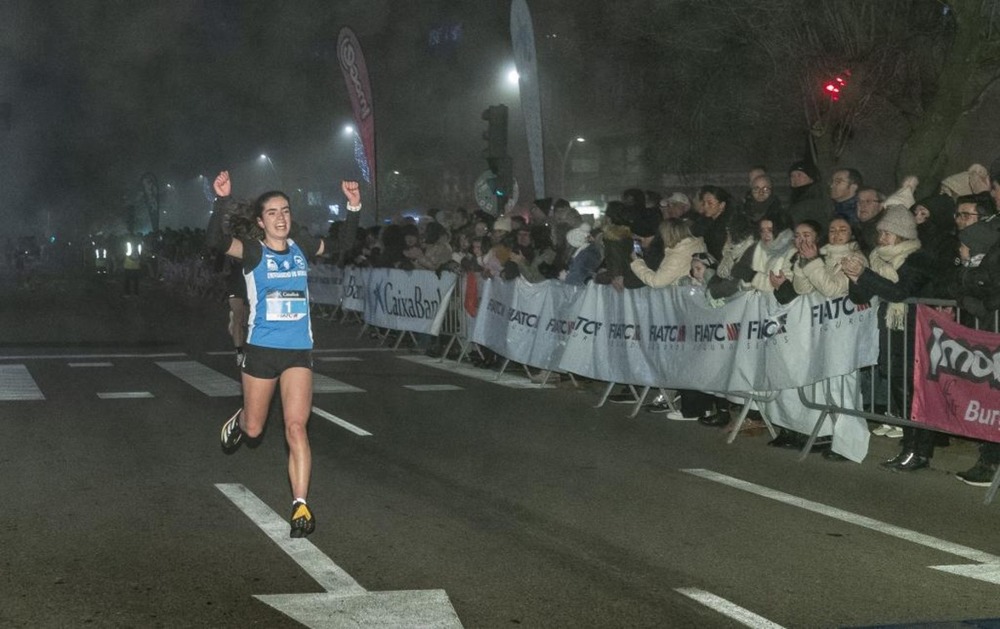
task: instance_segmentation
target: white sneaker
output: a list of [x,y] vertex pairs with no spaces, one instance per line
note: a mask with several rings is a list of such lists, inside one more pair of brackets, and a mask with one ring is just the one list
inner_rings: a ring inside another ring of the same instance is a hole
[[884,436],[893,439],[898,439],[903,437],[903,429],[897,426],[893,426],[886,432]]
[[871,433],[876,436],[884,436],[891,430],[892,426],[884,423],[872,430]]
[[687,417],[683,416],[681,412],[675,410],[673,411],[669,411],[666,413],[666,417],[668,420],[679,421],[697,421],[699,417]]

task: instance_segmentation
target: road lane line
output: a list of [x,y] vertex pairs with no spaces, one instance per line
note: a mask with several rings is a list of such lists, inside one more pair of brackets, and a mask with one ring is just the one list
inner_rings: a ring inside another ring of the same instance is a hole
[[683,469],[681,471],[792,506],[800,508],[851,524],[865,528],[936,550],[981,563],[1000,563],[1000,557],[972,548],[940,539],[843,510],[805,499],[705,469]]
[[0,401],[45,400],[44,396],[29,372],[26,366],[22,365],[0,365]]
[[246,515],[276,544],[285,552],[308,574],[328,592],[343,596],[361,595],[367,592],[353,578],[305,538],[293,539],[289,537],[289,523],[270,508],[244,486],[240,484],[216,484],[215,486]]
[[228,397],[242,396],[242,389],[240,383],[235,380],[196,361],[157,361],[156,365],[179,378],[183,381],[207,395],[213,397]]
[[108,362],[87,362],[85,363],[71,362],[67,365],[72,368],[79,368],[102,367],[112,367],[114,363]]
[[101,399],[137,399],[152,398],[154,397],[152,393],[144,391],[136,391],[134,392],[98,392],[97,397]]
[[324,362],[344,362],[359,361],[363,360],[359,357],[351,356],[329,356],[327,357],[319,357],[318,360]]
[[360,436],[372,436],[372,433],[366,431],[344,420],[317,407],[313,406],[312,411],[316,414],[349,431]]
[[419,392],[428,392],[449,391],[464,390],[463,388],[455,385],[445,384],[426,384],[422,385],[403,385],[404,388]]
[[499,374],[494,371],[457,363],[453,361],[440,361],[442,359],[416,355],[418,356],[398,356],[399,359],[405,360],[425,366],[465,376],[511,388],[524,389],[555,389],[556,385],[535,383],[522,375],[513,375],[509,373]]
[[675,591],[712,609],[717,612],[730,618],[745,626],[755,629],[784,629],[784,627],[727,600],[704,590],[693,588],[676,588]]
[[49,355],[32,355],[10,356],[0,355],[0,360],[32,360],[45,359],[78,360],[124,358],[170,358],[185,357],[186,353],[160,353],[148,354],[121,353],[117,354],[71,354]]
[[217,488],[228,498],[300,567],[312,577],[325,591],[321,593],[264,595],[253,595],[256,599],[292,618],[302,625],[316,629],[339,627],[350,627],[356,629],[383,629],[387,627],[424,627],[428,629],[462,629],[462,625],[445,590],[417,590],[368,592],[349,575],[309,541],[303,538],[292,539],[288,536],[289,524],[241,484],[215,484]]

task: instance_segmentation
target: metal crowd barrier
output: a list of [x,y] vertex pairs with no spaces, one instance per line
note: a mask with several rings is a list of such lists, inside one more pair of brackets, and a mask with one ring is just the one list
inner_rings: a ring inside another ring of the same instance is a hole
[[[819,389],[822,396],[817,396],[816,385],[798,388],[798,393],[801,403],[807,408],[821,412],[799,457],[802,461],[810,451],[826,418],[836,423],[838,415],[852,416],[893,426],[919,428],[969,439],[967,435],[948,431],[919,422],[911,421],[911,387],[913,370],[912,348],[910,344],[916,320],[910,308],[902,334],[903,346],[899,352],[894,352],[893,343],[898,341],[893,334],[880,335],[880,340],[886,340],[887,345],[885,349],[887,378],[883,378],[877,365],[861,370],[862,381],[857,389],[861,399],[855,400],[854,409],[831,394],[831,384],[836,378],[816,384],[826,384]],[[993,316],[983,321],[962,311],[953,300],[916,298],[905,301],[909,305],[922,305],[951,310],[959,323],[973,329],[1000,332],[1000,311],[994,311]],[[1000,489],[1000,469],[998,469],[984,499],[984,504],[989,504]],[[893,400],[892,391],[898,387],[902,390],[902,406]],[[901,365],[893,366],[893,355],[901,353]]]

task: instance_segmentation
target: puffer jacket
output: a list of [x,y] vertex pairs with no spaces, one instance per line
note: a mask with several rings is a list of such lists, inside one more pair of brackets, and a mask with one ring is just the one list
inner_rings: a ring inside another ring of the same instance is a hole
[[675,284],[690,272],[691,262],[693,254],[706,252],[705,242],[699,237],[686,237],[674,247],[664,249],[664,258],[655,271],[649,268],[644,260],[639,258],[631,262],[631,268],[637,277],[647,286],[658,288]]

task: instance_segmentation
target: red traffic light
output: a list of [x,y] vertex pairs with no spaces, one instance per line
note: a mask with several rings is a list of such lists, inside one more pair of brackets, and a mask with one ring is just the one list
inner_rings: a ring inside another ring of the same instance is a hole
[[823,84],[823,89],[826,95],[833,101],[838,101],[840,96],[841,90],[846,87],[847,83],[846,77],[850,77],[849,73],[845,73],[845,76],[837,76]]

